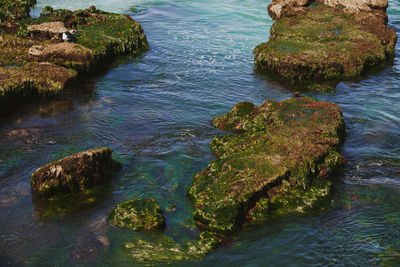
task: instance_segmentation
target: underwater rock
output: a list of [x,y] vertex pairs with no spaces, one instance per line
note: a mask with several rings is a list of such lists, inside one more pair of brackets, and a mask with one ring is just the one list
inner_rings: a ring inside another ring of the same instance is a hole
[[384,9],[372,9],[363,1],[351,1],[347,3],[362,2],[370,11],[365,11],[361,8],[355,13],[347,12],[341,7],[334,8],[326,5],[313,4],[298,13],[291,13],[285,17],[285,11],[270,29],[270,38],[268,42],[261,44],[254,49],[254,71],[277,75],[283,81],[301,89],[323,90],[331,88],[341,81],[355,78],[375,68],[380,67],[394,58],[395,48],[397,37],[395,31],[386,25],[386,14]]
[[104,147],[89,150],[72,155],[51,163],[40,168],[33,172],[31,176],[31,188],[34,194],[41,198],[49,198],[57,194],[62,194],[74,192],[80,192],[84,191],[92,186],[104,183],[110,179],[109,172],[113,166],[112,155],[112,149]]
[[196,240],[185,242],[182,246],[169,237],[162,235],[157,239],[153,241],[148,241],[136,238],[131,242],[125,244],[125,248],[129,251],[129,254],[139,262],[143,263],[164,264],[170,264],[182,260],[194,260],[204,256],[217,247],[219,243],[217,239],[209,232],[201,232]]
[[[10,9],[3,20],[0,14],[0,115],[8,112],[20,103],[28,101],[34,96],[48,97],[61,92],[69,82],[73,81],[80,75],[97,69],[104,68],[104,61],[114,60],[116,56],[131,54],[135,55],[149,48],[146,37],[140,24],[128,16],[124,15],[105,12],[92,7],[88,9],[75,11],[63,10],[55,10],[50,7],[45,7],[39,18],[29,18],[29,9],[36,1],[23,0],[16,4],[12,1],[1,1],[0,9]],[[63,71],[64,75],[53,75],[49,72],[36,72],[35,66],[40,62],[53,64],[58,67],[57,72]],[[61,36],[64,32],[76,32],[70,42],[62,42]],[[27,9],[23,16],[18,16],[9,12],[18,12]],[[23,3],[21,10],[13,10]]]
[[129,228],[133,230],[146,229],[144,230],[161,229],[165,227],[165,218],[159,205],[156,200],[147,198],[137,199],[128,201],[117,205],[111,213],[109,217],[109,221],[116,226],[123,228]]
[[248,102],[237,103],[228,114],[214,118],[213,125],[217,128],[235,133],[215,137],[209,145],[217,158],[194,178],[193,182],[187,193],[188,197],[193,202],[194,216],[201,228],[222,236],[228,236],[240,228],[246,220],[256,220],[276,214],[285,214],[293,212],[302,212],[315,207],[330,195],[333,177],[342,170],[343,157],[336,151],[346,136],[342,113],[338,106],[332,103],[316,101],[310,98],[299,98],[277,102],[267,101],[258,107]]

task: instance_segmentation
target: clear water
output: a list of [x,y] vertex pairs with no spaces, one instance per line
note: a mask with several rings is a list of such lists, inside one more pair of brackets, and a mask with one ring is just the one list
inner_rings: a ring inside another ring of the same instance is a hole
[[[137,264],[122,247],[122,243],[136,236],[151,238],[150,234],[122,230],[109,226],[104,219],[117,203],[134,198],[147,196],[157,199],[164,208],[174,203],[178,208],[173,212],[166,212],[167,226],[165,233],[178,241],[195,237],[196,232],[189,220],[192,210],[185,198],[185,189],[192,177],[213,159],[208,143],[219,132],[209,125],[214,116],[227,112],[235,102],[250,101],[260,105],[266,99],[281,100],[295,96],[290,91],[253,72],[252,48],[267,39],[272,22],[266,11],[268,1],[260,0],[201,0],[197,1],[149,0],[77,0],[71,1],[39,0],[33,14],[38,15],[45,4],[60,8],[77,9],[95,5],[99,8],[129,14],[141,22],[150,42],[151,50],[138,58],[122,58],[105,73],[89,78],[65,93],[62,97],[49,101],[42,101],[26,106],[0,123],[0,265],[64,266],[79,265],[92,266],[133,266]],[[342,108],[347,126],[347,139],[341,151],[348,160],[345,172],[336,190],[331,209],[322,213],[271,220],[264,224],[244,229],[234,240],[194,264],[203,265],[264,265],[305,266],[354,265],[400,265],[400,53],[398,44],[395,63],[357,83],[341,83],[337,88],[337,92],[328,94],[308,93],[311,97],[335,102]],[[96,146],[111,146],[114,150],[114,157],[124,165],[110,183],[102,188],[71,213],[47,219],[40,204],[33,204],[30,191],[30,174],[37,168],[52,160]],[[400,3],[396,0],[389,0],[389,24],[400,33]],[[130,10],[131,5],[137,8],[134,12]]]

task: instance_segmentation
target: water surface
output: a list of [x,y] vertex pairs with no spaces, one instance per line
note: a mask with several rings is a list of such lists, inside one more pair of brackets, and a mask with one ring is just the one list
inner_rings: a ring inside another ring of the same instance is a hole
[[[267,40],[272,21],[265,12],[269,1],[259,0],[238,1],[226,0],[173,1],[82,0],[67,1],[39,0],[32,14],[37,16],[46,4],[58,8],[77,9],[95,5],[99,8],[131,15],[142,24],[152,49],[137,58],[121,58],[106,72],[81,82],[56,99],[27,105],[0,123],[0,264],[43,266],[68,266],[81,264],[88,266],[133,266],[137,264],[123,248],[122,243],[136,236],[152,239],[152,235],[113,228],[104,219],[116,204],[136,197],[153,197],[165,208],[173,204],[177,206],[175,212],[165,212],[167,223],[165,234],[179,242],[195,237],[197,231],[190,220],[192,211],[184,193],[193,175],[203,169],[213,157],[207,143],[220,132],[210,126],[210,119],[226,112],[238,101],[249,101],[260,104],[267,99],[279,101],[294,96],[292,92],[260,75],[254,74],[252,49],[258,44]],[[348,137],[340,152],[348,159],[345,171],[338,184],[330,210],[315,214],[274,219],[261,225],[246,228],[231,242],[196,263],[200,266],[219,265],[243,266],[248,265],[322,266],[333,265],[400,265],[400,61],[398,44],[395,63],[357,83],[349,82],[339,84],[335,94],[308,93],[304,95],[337,103],[343,111]],[[124,165],[108,185],[98,188],[84,200],[75,200],[80,206],[69,214],[62,215],[65,206],[60,205],[59,215],[54,217],[32,198],[30,190],[30,174],[37,168],[55,159],[96,146],[108,146],[114,149],[114,157]],[[400,3],[390,0],[389,24],[400,33]]]

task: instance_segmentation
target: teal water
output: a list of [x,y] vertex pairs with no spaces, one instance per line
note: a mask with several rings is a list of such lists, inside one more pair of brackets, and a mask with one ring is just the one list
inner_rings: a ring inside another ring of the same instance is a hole
[[[167,222],[166,234],[179,242],[195,237],[197,231],[190,220],[192,210],[185,198],[185,188],[191,181],[193,175],[203,169],[213,157],[207,143],[219,132],[209,125],[214,116],[227,112],[237,101],[251,101],[260,105],[265,99],[278,100],[294,97],[292,92],[260,75],[254,74],[252,49],[258,44],[267,40],[272,21],[265,12],[269,1],[257,0],[240,1],[226,0],[175,1],[171,0],[145,1],[108,0],[72,1],[39,0],[32,14],[37,16],[45,5],[61,8],[77,9],[95,5],[99,8],[131,15],[142,24],[152,49],[137,58],[119,59],[109,70],[76,85],[59,98],[27,105],[0,123],[0,265],[57,266],[131,266],[138,265],[123,248],[122,243],[136,236],[152,239],[154,235],[117,229],[107,224],[105,218],[118,202],[145,196],[156,198],[165,209],[172,204],[177,206],[176,211],[166,212]],[[335,94],[305,93],[319,100],[333,101],[343,109],[348,137],[341,151],[348,161],[329,210],[320,213],[274,219],[263,224],[246,228],[233,240],[193,265],[206,266],[210,265],[337,266],[400,265],[400,62],[398,45],[394,64],[358,82],[339,83]],[[78,204],[73,211],[65,215],[59,210],[57,216],[49,217],[49,209],[33,200],[30,191],[30,174],[37,168],[52,160],[95,146],[111,146],[114,150],[114,157],[124,165],[108,185],[99,188],[84,200],[73,200]],[[394,0],[390,0],[389,23],[400,34],[400,3]]]

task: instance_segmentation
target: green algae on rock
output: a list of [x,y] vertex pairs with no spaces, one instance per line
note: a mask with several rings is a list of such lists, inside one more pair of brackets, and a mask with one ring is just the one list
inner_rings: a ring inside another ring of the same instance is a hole
[[31,177],[31,187],[34,194],[40,198],[49,198],[55,195],[76,192],[83,192],[92,186],[104,183],[110,179],[109,173],[112,169],[113,165],[112,154],[112,149],[104,147],[89,150],[72,155],[48,164],[34,171]]
[[141,199],[136,199],[121,203],[116,206],[111,213],[109,217],[109,221],[113,224],[119,227],[124,228],[129,228],[133,230],[145,229],[146,230],[157,229],[161,229],[165,227],[165,218],[159,205],[156,200],[147,198]]
[[335,84],[340,81],[358,77],[368,71],[384,64],[393,59],[397,37],[395,31],[386,26],[386,12],[379,10],[373,12],[361,11],[354,13],[345,12],[341,7],[334,8],[326,5],[314,4],[308,7],[301,7],[302,12],[292,12],[287,16],[280,17],[271,28],[269,41],[258,46],[254,50],[254,65],[255,71],[277,74],[294,85],[298,84],[303,88],[313,89],[324,88],[324,86],[314,86],[318,84],[328,82]]
[[[50,7],[44,8],[39,18],[29,18],[29,9],[36,1],[1,1],[0,10],[7,9],[8,11],[0,17],[0,114],[9,112],[9,108],[14,107],[16,102],[28,101],[33,96],[40,96],[45,97],[56,94],[63,90],[69,82],[73,81],[80,75],[97,69],[103,66],[105,62],[112,60],[117,56],[129,54],[135,55],[149,48],[146,37],[140,24],[133,20],[130,16],[105,12],[92,7],[88,9],[75,11],[63,10],[54,10]],[[63,73],[63,75],[51,75],[47,72],[37,72],[31,66],[39,63],[51,64],[57,69],[57,73]],[[61,42],[62,31],[69,29],[76,31],[74,40],[70,42]]]
[[274,214],[283,214],[291,212],[300,212],[312,208],[329,195],[332,185],[331,179],[342,170],[343,159],[337,151],[345,136],[344,122],[341,111],[338,106],[332,103],[316,101],[310,98],[300,98],[277,102],[267,101],[258,107],[248,102],[237,103],[229,113],[213,119],[213,125],[220,129],[234,132],[234,135],[223,135],[215,137],[209,145],[218,159],[210,163],[207,168],[194,177],[193,183],[186,194],[193,202],[195,219],[203,229],[224,236],[232,234],[241,227],[246,220],[256,220]]
[[194,260],[204,256],[214,249],[219,243],[217,239],[209,232],[201,232],[196,240],[185,242],[182,246],[169,237],[162,235],[157,239],[152,242],[137,238],[130,242],[125,244],[125,248],[129,251],[129,254],[139,262],[144,263],[161,264],[170,264],[182,260]]

